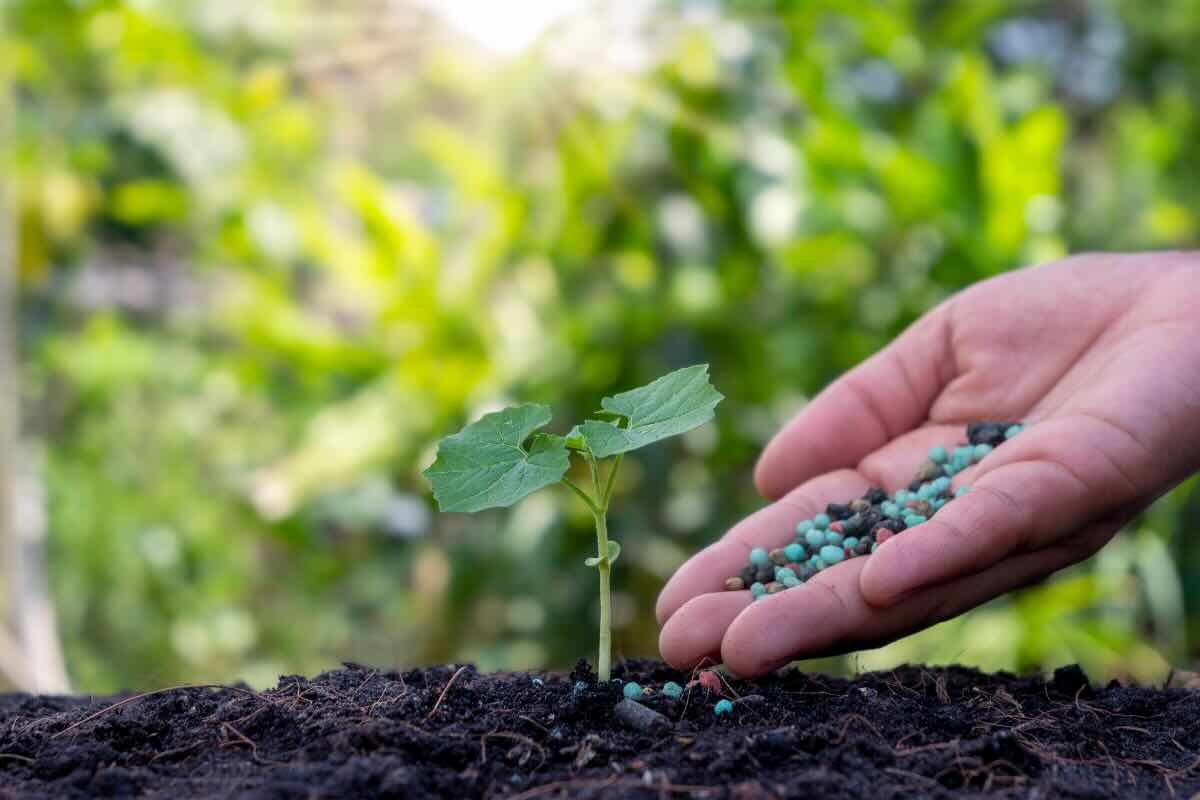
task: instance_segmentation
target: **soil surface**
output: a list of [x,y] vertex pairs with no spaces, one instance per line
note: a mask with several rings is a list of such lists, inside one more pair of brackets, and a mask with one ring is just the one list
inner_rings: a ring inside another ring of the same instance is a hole
[[[1091,685],[1077,668],[1060,669],[1050,681],[968,670],[906,667],[849,681],[794,671],[751,683],[736,680],[721,689],[734,703],[730,715],[714,716],[716,697],[698,683],[673,700],[657,692],[642,703],[667,717],[643,731],[631,728],[613,712],[622,698],[621,681],[598,686],[586,668],[570,674],[486,674],[453,666],[401,672],[351,666],[313,678],[284,677],[276,688],[259,694],[242,687],[194,687],[112,698],[58,698],[0,695],[0,797],[476,798],[862,798],[937,797],[1190,798],[1200,790],[1200,691]],[[689,677],[649,660],[621,664],[617,675],[656,689],[669,679],[687,685]]]

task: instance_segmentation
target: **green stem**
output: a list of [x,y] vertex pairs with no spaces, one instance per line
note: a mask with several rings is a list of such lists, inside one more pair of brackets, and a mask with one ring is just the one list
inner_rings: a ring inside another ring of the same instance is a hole
[[598,472],[594,469],[593,478],[594,488],[598,498],[598,510],[594,513],[596,528],[599,561],[598,565],[600,584],[600,615],[598,669],[599,680],[609,681],[611,666],[611,598],[610,583],[611,563],[609,559],[609,551],[607,529],[607,512],[616,474],[621,462],[622,454],[618,454],[608,475],[606,485],[601,489]]
[[611,608],[610,585],[610,564],[608,556],[608,543],[606,519],[606,509],[598,508],[594,513],[599,561],[600,617],[598,662],[598,676],[601,681],[609,681],[611,666]]
[[597,495],[598,500],[602,503],[603,499],[599,491],[598,466],[595,457],[589,453],[585,453],[585,457],[590,469],[592,483]]
[[596,496],[595,500],[564,475],[562,482],[586,503],[592,512],[595,523],[597,542],[597,566],[599,574],[600,606],[599,641],[597,667],[598,677],[602,682],[611,678],[611,592],[610,585],[611,563],[609,557],[609,545],[606,514],[614,484],[615,474],[620,465],[621,455],[616,458],[602,491],[596,459],[589,453],[584,453],[589,465]]
[[588,507],[593,514],[602,513],[602,511],[592,498],[577,485],[568,478],[564,476],[560,481],[576,494]]
[[616,457],[612,467],[609,473],[604,491],[599,498],[603,506],[607,509],[614,487],[616,474],[621,465],[624,453],[620,453]]

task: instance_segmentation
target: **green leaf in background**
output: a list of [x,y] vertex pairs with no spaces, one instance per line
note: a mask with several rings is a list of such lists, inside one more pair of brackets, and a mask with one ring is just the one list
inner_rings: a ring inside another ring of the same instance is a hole
[[591,451],[598,459],[634,450],[657,441],[686,432],[710,420],[714,414],[713,408],[724,398],[708,381],[708,364],[702,364],[684,368],[668,374],[646,385],[602,400],[603,411],[626,418],[627,424],[622,427],[606,422],[590,420],[578,427]]
[[509,506],[541,488],[559,481],[568,469],[569,455],[562,436],[536,435],[527,451],[522,445],[530,434],[550,421],[552,412],[548,406],[527,404],[488,414],[458,433],[440,440],[436,461],[424,473],[431,483],[441,511],[473,512],[487,508]]
[[[621,545],[616,540],[608,540],[608,559],[611,566],[619,557],[621,550]],[[595,567],[599,565],[601,559],[597,556],[593,556],[585,559],[585,565],[589,567]]]

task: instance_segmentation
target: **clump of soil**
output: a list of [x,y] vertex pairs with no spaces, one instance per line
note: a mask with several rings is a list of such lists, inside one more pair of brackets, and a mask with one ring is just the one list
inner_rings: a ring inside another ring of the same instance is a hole
[[752,682],[733,681],[722,691],[733,703],[732,714],[714,716],[715,696],[696,682],[676,700],[657,693],[640,701],[670,722],[638,731],[615,715],[625,680],[656,688],[671,680],[687,686],[691,677],[655,662],[638,660],[618,666],[616,680],[599,686],[584,666],[568,674],[478,673],[470,666],[387,672],[354,665],[310,679],[284,676],[275,689],[259,693],[243,688],[180,688],[135,697],[81,698],[0,697],[0,797],[476,798],[770,798],[1055,797],[1188,798],[1200,790],[1200,693],[1188,690],[1140,688],[1115,684],[1093,689],[1079,668],[1060,669],[1050,681],[957,668],[905,667],[846,680],[793,671]]

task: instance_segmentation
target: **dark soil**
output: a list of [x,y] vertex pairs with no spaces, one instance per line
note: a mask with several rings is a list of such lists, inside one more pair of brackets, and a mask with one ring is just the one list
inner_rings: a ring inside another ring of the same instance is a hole
[[[643,734],[622,725],[612,711],[621,698],[621,682],[598,686],[588,674],[478,674],[472,667],[383,672],[352,665],[310,680],[291,675],[263,694],[240,688],[184,688],[117,698],[42,698],[19,695],[0,696],[0,797],[231,797],[296,798],[339,797],[449,798],[506,797],[737,798],[1052,797],[1189,798],[1200,790],[1200,693],[1186,689],[1092,688],[1078,668],[1060,670],[1051,681],[950,669],[903,668],[850,681],[794,672],[751,683],[734,681],[725,694],[738,699],[730,716],[714,717],[714,698],[697,685],[675,701],[658,694],[644,701],[670,719],[671,728]],[[686,685],[688,677],[650,661],[620,666],[619,675],[656,688],[669,679]]]

